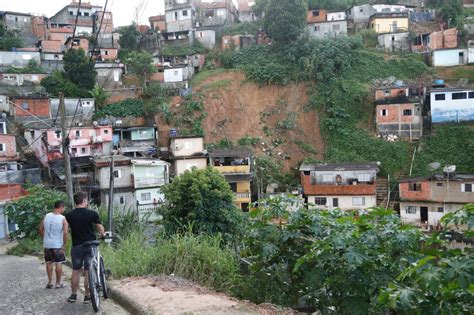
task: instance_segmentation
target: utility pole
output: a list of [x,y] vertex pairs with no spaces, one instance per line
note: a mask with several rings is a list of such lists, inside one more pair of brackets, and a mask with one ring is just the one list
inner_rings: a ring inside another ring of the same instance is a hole
[[114,184],[114,154],[112,151],[111,156],[110,171],[109,192],[108,213],[108,229],[111,233],[112,231],[113,211],[113,204]]
[[59,106],[61,122],[62,136],[62,146],[64,159],[65,169],[65,173],[66,191],[68,199],[67,205],[69,209],[73,209],[73,192],[72,177],[70,160],[69,151],[69,140],[68,133],[66,125],[66,115],[64,99],[64,95],[61,91],[59,94]]

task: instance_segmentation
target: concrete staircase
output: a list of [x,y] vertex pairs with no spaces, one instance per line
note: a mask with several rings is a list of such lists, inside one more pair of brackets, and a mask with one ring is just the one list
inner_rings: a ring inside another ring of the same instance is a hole
[[[396,186],[389,187],[390,183],[387,177],[381,177],[377,179],[377,206],[382,208],[386,208],[398,211],[399,207],[399,202],[396,196],[398,190]],[[386,205],[388,200],[388,206]],[[390,191],[390,196],[388,195]]]

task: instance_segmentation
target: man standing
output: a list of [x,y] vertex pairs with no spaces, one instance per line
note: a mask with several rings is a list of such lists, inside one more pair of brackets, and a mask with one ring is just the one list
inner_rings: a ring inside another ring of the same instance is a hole
[[102,236],[106,233],[101,223],[98,213],[92,210],[88,209],[88,200],[86,192],[77,192],[74,196],[74,200],[76,207],[73,211],[69,212],[65,215],[71,229],[72,241],[71,257],[72,259],[73,271],[71,281],[71,295],[68,299],[69,302],[74,303],[77,299],[77,292],[82,270],[84,267],[84,284],[85,292],[84,303],[90,303],[90,293],[88,285],[88,273],[90,261],[93,254],[91,246],[84,246],[84,243],[96,240],[95,230]]
[[66,219],[62,214],[64,211],[64,201],[56,201],[54,205],[54,212],[48,213],[40,223],[39,232],[43,239],[44,255],[48,279],[47,289],[53,288],[52,279],[53,267],[53,263],[55,264],[56,282],[55,288],[62,288],[64,286],[61,280],[62,274],[62,263],[66,261],[64,252],[67,241],[68,233],[68,225]]

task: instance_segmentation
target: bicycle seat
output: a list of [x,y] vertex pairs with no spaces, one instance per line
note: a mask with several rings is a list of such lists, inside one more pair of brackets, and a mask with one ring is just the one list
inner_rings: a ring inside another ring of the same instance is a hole
[[84,248],[85,247],[92,246],[97,246],[101,243],[99,241],[95,240],[94,241],[90,241],[83,243]]

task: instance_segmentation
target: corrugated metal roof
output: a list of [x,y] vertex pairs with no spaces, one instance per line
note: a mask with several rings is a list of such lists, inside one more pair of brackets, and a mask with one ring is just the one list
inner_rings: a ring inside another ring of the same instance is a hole
[[209,156],[212,157],[240,157],[244,158],[248,157],[252,155],[252,151],[250,149],[246,148],[234,148],[230,149],[215,149],[209,150]]
[[328,163],[308,164],[304,164],[300,166],[300,171],[346,171],[367,170],[374,170],[379,171],[379,166],[377,162],[368,162],[360,163],[352,162],[350,163]]

